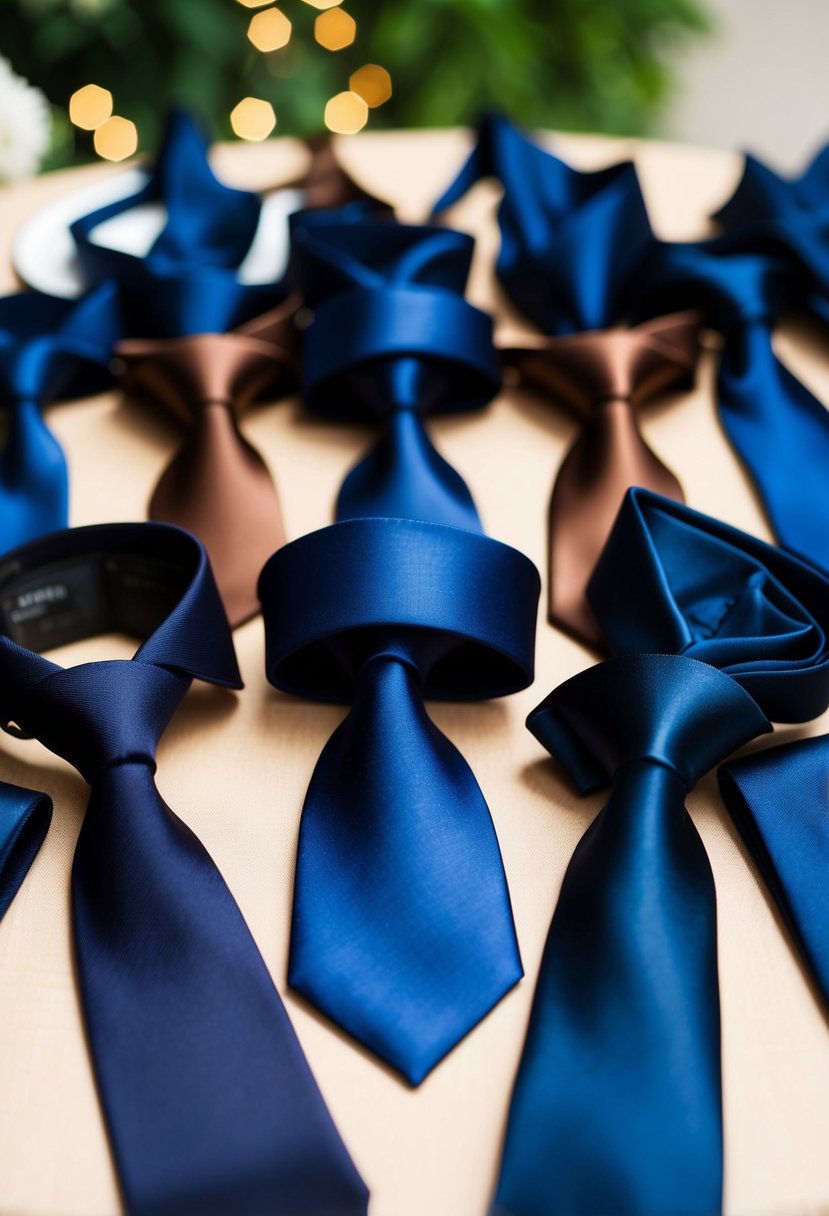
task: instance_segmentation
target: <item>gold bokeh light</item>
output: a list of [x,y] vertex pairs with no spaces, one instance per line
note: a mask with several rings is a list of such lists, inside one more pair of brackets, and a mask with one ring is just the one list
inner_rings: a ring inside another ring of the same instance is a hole
[[338,51],[351,45],[355,41],[357,27],[355,19],[348,13],[341,8],[337,7],[319,14],[315,20],[314,29],[316,41],[328,51]]
[[362,97],[369,108],[376,108],[388,101],[392,94],[392,83],[390,74],[385,68],[376,64],[367,64],[350,75],[349,86],[352,91]]
[[113,107],[113,98],[110,91],[94,84],[89,84],[75,91],[70,98],[68,109],[70,120],[75,126],[87,130],[95,130],[111,116]]
[[271,3],[273,0],[237,0],[238,3],[244,7],[249,8],[260,8]]
[[248,37],[252,44],[260,51],[264,53],[275,51],[285,47],[291,38],[292,24],[288,17],[280,10],[276,8],[272,8],[267,11],[255,14],[251,19],[248,29]]
[[134,154],[138,144],[137,128],[133,122],[118,115],[113,115],[96,129],[93,142],[96,153],[105,160],[120,161]]
[[325,125],[333,132],[341,134],[354,134],[361,130],[366,124],[368,117],[368,107],[364,99],[354,92],[350,91],[344,91],[330,98],[325,107],[324,116]]
[[311,7],[320,10],[326,10],[337,6],[342,3],[342,0],[304,0],[305,3]]
[[277,120],[273,107],[269,101],[249,96],[240,101],[230,113],[230,123],[234,132],[239,138],[251,141],[262,141],[274,130]]

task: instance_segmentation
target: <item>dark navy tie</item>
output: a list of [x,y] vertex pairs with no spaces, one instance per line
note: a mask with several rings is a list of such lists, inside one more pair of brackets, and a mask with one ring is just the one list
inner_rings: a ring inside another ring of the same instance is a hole
[[430,445],[420,417],[431,409],[481,406],[498,388],[490,322],[461,297],[471,250],[467,237],[431,229],[343,224],[339,227],[315,225],[301,252],[316,288],[313,322],[305,337],[306,403],[328,417],[376,416],[387,424],[384,438],[347,478],[338,502],[338,523],[286,546],[271,559],[259,580],[266,625],[268,679],[282,690],[324,701],[351,702],[351,711],[322,751],[304,803],[299,838],[288,981],[343,1028],[417,1084],[520,978],[522,971],[501,856],[486,801],[468,764],[425,712],[424,698],[471,700],[510,693],[530,683],[539,581],[533,565],[518,552],[483,536],[467,487]]
[[611,783],[610,799],[577,847],[563,884],[546,948],[510,1112],[495,1211],[513,1216],[712,1216],[722,1205],[722,1126],[715,898],[708,860],[684,807],[684,796],[701,775],[742,744],[770,728],[768,719],[801,721],[821,714],[829,702],[829,578],[808,563],[659,495],[633,488],[628,494],[588,587],[590,604],[607,641],[619,656],[559,686],[529,717],[528,726],[558,760],[581,792]]
[[718,774],[720,788],[727,807],[816,984],[824,1004],[829,1009],[829,783],[829,735],[821,735],[770,748],[720,767]]
[[[135,1216],[365,1216],[367,1195],[327,1112],[270,976],[228,888],[200,841],[164,803],[154,781],[156,744],[195,677],[229,688],[241,687],[229,629],[202,547],[187,533],[158,523],[96,526],[55,535],[16,551],[3,567],[0,651],[0,712],[12,733],[35,737],[79,770],[92,789],[71,873],[73,937],[85,1023],[99,1094],[126,1207]],[[146,638],[133,659],[85,663],[65,670],[36,651],[111,630]]]
[[114,289],[106,286],[71,304],[33,291],[0,298],[0,405],[5,416],[5,431],[0,452],[0,549],[8,549],[66,526],[68,513],[68,475],[64,451],[42,417],[42,407],[60,399],[99,392],[109,381],[107,365],[121,326]]

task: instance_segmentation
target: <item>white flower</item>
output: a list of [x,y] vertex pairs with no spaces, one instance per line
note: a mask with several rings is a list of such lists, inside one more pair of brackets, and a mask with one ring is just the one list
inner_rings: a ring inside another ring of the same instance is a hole
[[49,147],[51,138],[51,119],[49,105],[43,93],[14,72],[6,59],[0,57],[0,181],[12,181],[34,173]]

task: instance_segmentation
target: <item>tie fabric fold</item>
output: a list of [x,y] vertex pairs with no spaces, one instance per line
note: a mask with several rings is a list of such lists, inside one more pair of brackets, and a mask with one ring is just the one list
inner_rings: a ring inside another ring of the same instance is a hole
[[587,588],[598,626],[617,657],[569,680],[532,712],[527,724],[583,793],[610,783],[610,799],[580,842],[565,876],[541,967],[528,1033],[514,1091],[494,1211],[501,1216],[664,1216],[710,1216],[722,1207],[722,1128],[715,900],[710,868],[699,838],[683,808],[685,795],[705,772],[777,721],[803,721],[821,714],[829,703],[829,579],[816,566],[650,491],[631,488]]
[[64,451],[43,418],[42,408],[56,401],[101,391],[109,381],[107,367],[112,347],[120,332],[120,319],[115,291],[106,285],[77,302],[68,303],[33,291],[0,298],[0,396],[5,417],[5,432],[0,459],[0,547],[5,550],[66,526],[68,514],[68,474]]
[[4,916],[31,867],[47,834],[51,820],[53,807],[51,799],[45,794],[0,781],[0,920]]
[[237,423],[242,413],[266,391],[279,397],[294,383],[294,317],[300,300],[292,295],[284,304],[228,334],[200,334],[164,340],[121,341],[114,352],[124,365],[124,389],[160,406],[185,427],[185,442],[163,473],[149,501],[149,519],[176,524],[195,534],[205,544],[230,623],[234,628],[258,613],[257,578],[267,558],[286,541],[276,489],[263,458],[242,434]]
[[781,257],[736,251],[729,237],[697,244],[654,243],[642,270],[638,308],[642,314],[662,313],[666,308],[696,307],[724,339],[717,380],[718,411],[723,429],[754,483],[775,533],[783,545],[829,570],[829,498],[825,491],[825,471],[829,464],[829,412],[777,358],[773,348],[773,332],[779,318],[797,302],[797,281],[791,267]]
[[770,726],[753,700],[731,679],[707,665],[678,655],[638,655],[615,658],[585,671],[557,688],[528,718],[527,727],[558,760],[582,794],[610,783],[608,800],[577,847],[566,872],[544,952],[527,1037],[513,1095],[494,1211],[501,1216],[642,1216],[710,1216],[721,1208],[722,1129],[715,889],[707,854],[683,803],[689,790],[717,761]]
[[283,547],[266,566],[259,581],[266,631],[268,678],[278,689],[317,700],[350,703],[351,709],[320,756],[304,804],[299,835],[288,982],[356,1039],[417,1084],[520,978],[522,971],[500,850],[486,801],[466,761],[429,718],[423,699],[468,700],[506,695],[531,683],[539,575],[523,554],[484,536],[467,486],[431,446],[421,418],[434,410],[477,408],[496,393],[499,381],[489,319],[461,298],[472,250],[469,239],[457,233],[389,224],[315,223],[309,228],[295,224],[294,262],[314,317],[302,340],[306,404],[319,416],[386,420],[381,441],[347,477],[337,502],[337,523]]
[[647,445],[638,427],[637,412],[644,405],[671,390],[691,386],[697,361],[699,317],[694,313],[679,313],[630,328],[580,333],[546,340],[543,345],[503,350],[505,362],[517,369],[521,382],[568,406],[581,423],[580,432],[559,466],[550,505],[548,619],[594,647],[600,647],[602,639],[586,597],[586,587],[628,487],[640,485],[681,501],[684,495],[678,481]]
[[[189,534],[159,523],[94,526],[55,535],[17,550],[2,571],[1,711],[11,733],[36,738],[76,768],[92,788],[71,871],[73,940],[84,1019],[98,1090],[126,1208],[134,1216],[365,1216],[367,1195],[328,1114],[260,954],[227,887],[199,840],[163,801],[154,782],[156,745],[195,677],[228,688],[241,687],[231,636],[204,551]],[[111,630],[145,638],[133,659],[85,663],[64,670],[37,651]],[[24,611],[35,596],[39,613]]]
[[820,735],[773,747],[724,765],[718,771],[720,790],[733,820],[768,889],[816,985],[823,1003],[829,1010],[829,895],[826,878],[829,867],[829,735]]
[[698,317],[691,313],[659,318],[630,330],[612,328],[626,319],[636,292],[636,277],[653,237],[634,164],[626,161],[595,173],[579,173],[530,140],[500,116],[484,119],[471,157],[434,209],[438,214],[457,201],[480,177],[495,176],[505,188],[497,213],[501,239],[496,264],[497,277],[511,301],[549,337],[543,342],[504,351],[505,362],[517,370],[522,382],[577,411],[583,426],[557,472],[549,513],[548,620],[593,646],[601,639],[584,593],[587,582],[628,486],[638,484],[682,500],[680,483],[641,438],[634,407],[668,391],[691,388],[696,370]]

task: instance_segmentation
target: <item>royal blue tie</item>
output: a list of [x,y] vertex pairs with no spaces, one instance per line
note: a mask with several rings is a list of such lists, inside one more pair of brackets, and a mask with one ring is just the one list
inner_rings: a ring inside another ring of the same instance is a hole
[[718,410],[723,429],[754,482],[778,539],[784,545],[829,570],[829,496],[826,492],[826,471],[829,466],[829,412],[776,357],[771,340],[777,321],[798,299],[797,276],[785,259],[775,255],[737,252],[728,237],[717,241],[683,245],[655,243],[640,276],[640,308],[646,315],[688,305],[700,308],[709,324],[722,333],[724,341],[717,382]]
[[494,1212],[507,1216],[710,1216],[721,1209],[722,1126],[715,900],[710,868],[699,838],[683,807],[685,795],[700,776],[737,747],[770,728],[768,719],[801,721],[822,713],[829,701],[829,579],[814,566],[659,495],[631,489],[587,589],[596,618],[617,657],[559,686],[530,716],[527,726],[559,761],[582,793],[611,783],[610,799],[579,844],[565,876],[546,948],[510,1113]]
[[527,1036],[511,1104],[494,1212],[511,1216],[712,1216],[721,1209],[722,1131],[715,888],[707,854],[683,803],[690,788],[725,755],[771,727],[756,704],[732,679],[704,663],[673,655],[622,656],[589,669],[557,688],[528,718],[528,728],[562,765],[581,794],[610,784],[609,799],[578,845],[565,875],[544,953]]
[[107,365],[121,325],[113,288],[103,286],[77,303],[69,303],[31,291],[0,298],[0,397],[8,423],[0,458],[0,547],[4,550],[66,526],[68,511],[68,475],[64,451],[42,417],[42,407],[60,399],[99,392],[108,382]]
[[[12,733],[36,738],[79,770],[92,789],[71,872],[73,937],[86,1031],[103,1112],[127,1210],[135,1216],[365,1216],[367,1196],[322,1100],[269,974],[232,896],[202,844],[160,797],[154,780],[156,743],[196,677],[227,688],[241,688],[230,632],[202,547],[189,534],[164,524],[101,525],[57,534],[16,551],[3,566],[0,653],[0,710]],[[86,663],[66,669],[40,656],[39,650],[110,630],[146,638],[132,659]]]
[[29,870],[48,831],[52,815],[52,801],[47,795],[0,781],[0,920],[6,912]]
[[268,563],[259,582],[266,625],[268,677],[280,689],[319,700],[351,702],[351,711],[322,751],[305,800],[299,838],[288,981],[339,1025],[417,1084],[520,978],[522,972],[502,861],[486,801],[467,763],[428,717],[423,698],[472,700],[510,693],[530,683],[539,580],[533,565],[518,552],[483,536],[467,487],[430,445],[420,418],[428,410],[481,405],[498,389],[490,321],[462,300],[471,243],[457,234],[417,227],[343,225],[314,231],[301,253],[316,291],[313,322],[305,336],[306,401],[310,408],[329,417],[377,416],[387,422],[386,436],[347,478],[338,502],[338,523],[284,547]]
[[720,789],[727,807],[816,984],[825,1006],[829,1008],[829,831],[829,735],[821,735],[770,748],[720,767],[718,774]]

